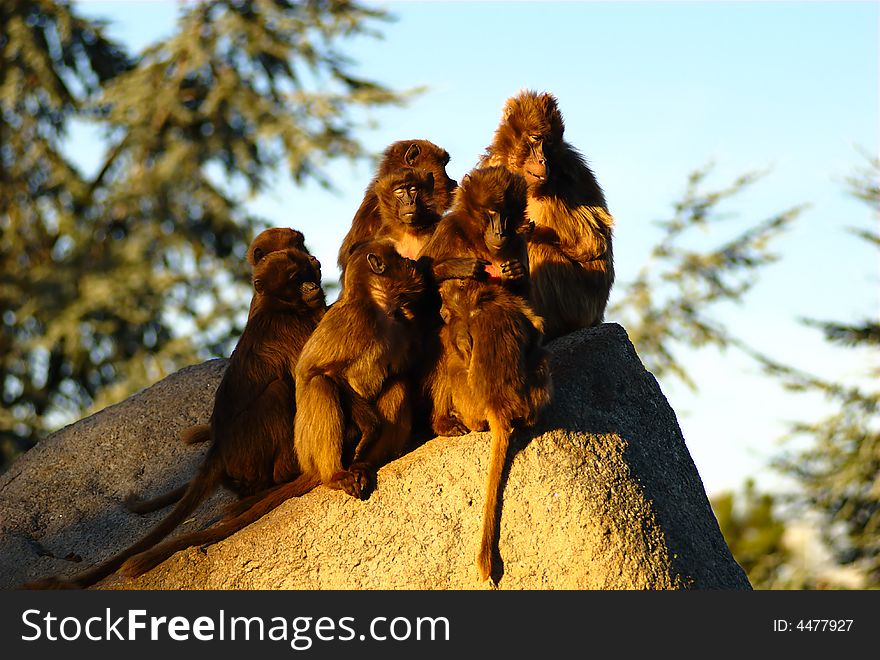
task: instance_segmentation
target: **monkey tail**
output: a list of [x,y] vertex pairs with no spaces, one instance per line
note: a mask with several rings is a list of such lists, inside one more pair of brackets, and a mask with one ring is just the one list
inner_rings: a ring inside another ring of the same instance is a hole
[[495,411],[491,410],[486,414],[492,437],[489,471],[486,484],[486,496],[484,504],[483,518],[482,537],[477,563],[481,578],[485,580],[494,574],[493,557],[498,534],[499,506],[501,491],[501,480],[512,431],[511,424],[498,415]]
[[[132,492],[125,498],[125,505],[131,512],[142,514],[149,513],[166,507],[180,500],[189,488],[189,482],[171,491],[151,499],[142,499]],[[210,424],[190,426],[183,432],[180,439],[185,444],[203,443],[211,439],[211,428]]]
[[159,542],[192,512],[204,498],[219,482],[222,471],[221,462],[209,455],[196,477],[187,485],[185,493],[171,512],[163,519],[143,538],[92,569],[67,579],[49,578],[25,586],[37,588],[84,588],[96,583],[114,572],[130,557],[144,551]]
[[211,439],[211,428],[210,424],[204,424],[202,425],[195,425],[185,430],[181,436],[181,441],[185,444],[194,444],[206,442]]
[[235,514],[216,523],[206,529],[176,537],[127,559],[120,569],[121,573],[128,577],[136,577],[152,569],[177,552],[193,546],[209,545],[220,541],[249,525],[268,513],[288,499],[304,495],[322,483],[320,479],[315,473],[307,473],[290,482],[285,483],[244,500],[238,504],[250,504],[246,508],[234,510]]

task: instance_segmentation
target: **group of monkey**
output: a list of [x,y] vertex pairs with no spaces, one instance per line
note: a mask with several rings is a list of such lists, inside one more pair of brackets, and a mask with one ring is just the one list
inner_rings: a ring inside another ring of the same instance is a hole
[[[544,341],[601,322],[613,281],[612,222],[601,188],[581,155],[563,139],[563,119],[553,94],[523,91],[508,100],[492,142],[478,164],[459,185],[447,175],[448,152],[424,139],[395,142],[386,149],[338,254],[342,286],[338,301],[326,307],[319,262],[306,251],[302,232],[277,227],[258,234],[248,249],[254,291],[247,322],[218,388],[209,424],[188,429],[183,442],[212,441],[199,471],[187,484],[151,500],[128,499],[128,508],[141,514],[176,504],[147,536],[94,568],[68,579],[48,578],[27,586],[83,588],[118,570],[127,576],[139,576],[181,549],[220,541],[288,500],[323,484],[363,499],[374,487],[377,468],[400,455],[414,435],[449,436],[489,429],[492,439],[478,565],[481,578],[495,577],[501,477],[512,429],[532,426],[551,397],[552,387]],[[207,528],[161,542],[220,484],[240,495],[220,520]]]

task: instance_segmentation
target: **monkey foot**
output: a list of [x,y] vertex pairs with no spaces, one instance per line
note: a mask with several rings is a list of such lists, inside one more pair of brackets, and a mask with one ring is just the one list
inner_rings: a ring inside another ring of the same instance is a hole
[[372,490],[374,478],[374,471],[371,466],[365,463],[354,463],[348,469],[337,472],[333,477],[332,481],[328,484],[331,488],[340,489],[357,499],[366,499]]
[[454,437],[468,434],[470,430],[458,420],[452,416],[435,418],[432,424],[432,429],[437,436],[441,436]]

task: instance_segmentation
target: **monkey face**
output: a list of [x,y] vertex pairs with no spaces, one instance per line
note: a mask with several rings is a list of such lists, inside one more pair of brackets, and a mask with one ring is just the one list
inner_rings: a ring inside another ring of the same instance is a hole
[[496,135],[496,142],[493,147],[506,154],[506,161],[511,169],[523,175],[530,189],[541,188],[549,181],[556,147],[562,143],[564,126],[555,98],[550,94],[525,91],[507,101],[501,124]]
[[490,253],[499,253],[505,249],[524,223],[527,198],[527,187],[523,177],[500,166],[477,169],[466,175],[458,194],[456,209],[462,210],[481,227],[484,241]]
[[397,168],[404,167],[424,170],[433,176],[432,189],[434,209],[441,214],[448,209],[451,203],[453,193],[457,187],[457,182],[447,175],[446,168],[450,160],[450,156],[446,150],[426,140],[406,140],[396,142],[389,146],[384,153],[380,175],[387,174]]
[[[413,320],[415,306],[425,293],[426,285],[424,278],[415,261],[402,256],[396,250],[392,243],[384,241],[370,241],[359,246],[355,252],[346,273],[345,292],[353,291],[356,278],[365,282],[367,294],[379,307],[400,320]],[[351,268],[352,264],[357,264],[356,268]]]
[[509,241],[511,236],[517,233],[511,229],[511,224],[509,216],[503,214],[504,209],[498,210],[493,209],[488,211],[484,232],[484,238],[486,245],[492,253],[501,252],[506,246]]
[[320,264],[316,258],[301,250],[288,249],[270,253],[264,256],[254,269],[253,285],[258,293],[290,306],[310,308],[325,306],[325,299],[321,283]]
[[384,218],[395,218],[405,225],[418,226],[429,224],[435,221],[433,192],[434,178],[431,172],[422,169],[402,168],[378,179],[375,188]]
[[526,180],[527,184],[531,187],[537,186],[543,183],[550,176],[550,167],[545,152],[545,145],[547,142],[547,136],[539,133],[529,133],[522,142],[527,151],[521,170]]

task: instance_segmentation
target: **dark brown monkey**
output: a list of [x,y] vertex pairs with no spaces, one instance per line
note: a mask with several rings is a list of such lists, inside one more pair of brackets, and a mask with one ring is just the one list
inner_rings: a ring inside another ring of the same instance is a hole
[[[302,233],[292,228],[269,228],[259,233],[250,244],[247,253],[247,260],[253,270],[265,256],[274,252],[289,249],[297,249],[307,254],[317,274],[317,283],[321,283],[321,266],[319,260],[309,253],[305,246],[305,240]],[[197,442],[205,435],[195,433],[187,438],[183,438],[184,442],[190,443]],[[256,298],[252,299],[249,317],[252,313]]]
[[351,227],[344,239],[339,251],[338,262],[344,278],[344,272],[354,246],[365,240],[374,238],[382,222],[375,185],[380,178],[391,173],[400,168],[419,168],[431,173],[433,177],[433,200],[434,210],[440,215],[450,207],[453,192],[457,185],[456,181],[449,177],[445,168],[450,159],[449,154],[442,148],[426,140],[404,140],[392,143],[383,153],[373,179],[366,189],[364,198],[353,219]]
[[300,473],[293,446],[294,414],[294,368],[300,352],[325,312],[325,302],[319,276],[308,254],[300,250],[288,249],[265,255],[254,268],[253,283],[255,291],[252,312],[217,390],[209,427],[212,444],[201,467],[172,511],[144,538],[94,568],[68,580],[51,578],[31,585],[37,587],[80,588],[93,584],[118,569],[126,559],[155,545],[185,519],[205,497],[221,484],[244,497],[296,478]]
[[487,481],[481,545],[477,563],[483,580],[494,574],[493,556],[497,536],[501,479],[512,428],[533,426],[541,409],[550,401],[551,386],[547,355],[541,346],[543,323],[529,305],[528,258],[525,237],[526,184],[522,177],[498,166],[477,170],[466,176],[457,192],[452,211],[443,219],[422,253],[429,260],[453,254],[486,259],[490,276],[487,281],[467,280],[446,281],[440,286],[445,324],[441,330],[442,357],[432,382],[435,430],[440,434],[454,434],[457,419],[469,430],[483,430],[488,426],[492,436],[490,466]]
[[[296,229],[276,227],[264,230],[255,237],[248,248],[246,258],[253,270],[266,255],[275,252],[290,249],[302,250],[310,260],[317,276],[316,282],[320,283],[321,279],[320,262],[306,250],[304,235]],[[134,494],[128,496],[125,503],[128,509],[137,513],[148,513],[165,507],[178,501],[186,491],[188,484],[184,484],[176,489],[153,498],[144,500]],[[194,444],[211,440],[211,429],[209,424],[195,425],[182,433],[181,441],[186,444]],[[253,313],[258,298],[254,296],[251,302],[249,318]]]
[[528,184],[528,217],[536,224],[528,244],[533,303],[536,312],[544,318],[546,338],[553,338],[580,328],[596,325],[602,321],[614,278],[612,243],[613,220],[598,182],[580,153],[563,139],[564,123],[554,95],[524,91],[506,102],[501,122],[485,155],[481,159],[480,166],[503,166],[524,176]]

